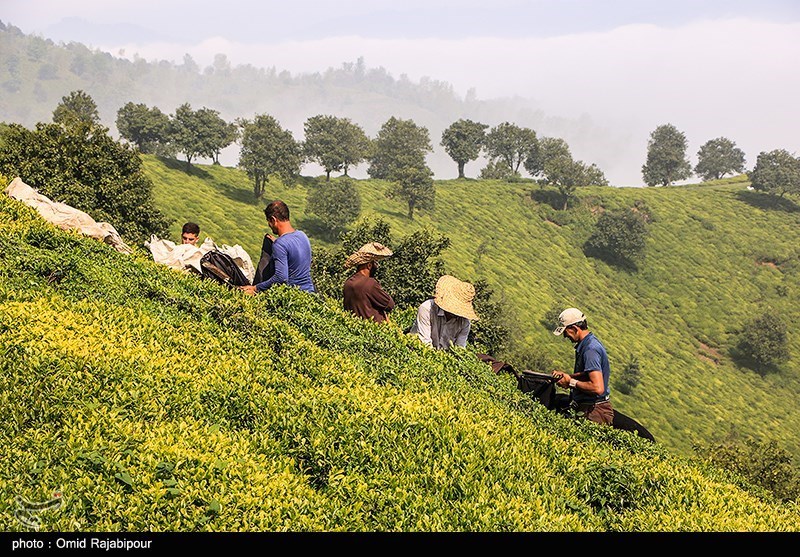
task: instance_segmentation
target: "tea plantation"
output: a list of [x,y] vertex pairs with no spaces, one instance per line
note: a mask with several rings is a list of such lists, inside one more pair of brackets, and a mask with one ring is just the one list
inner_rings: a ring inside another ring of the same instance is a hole
[[2,195],[0,202],[0,441],[0,530],[23,531],[17,498],[40,503],[60,493],[61,505],[37,512],[41,531],[800,531],[800,509],[794,504],[775,504],[769,495],[724,472],[622,431],[561,418],[520,393],[509,376],[497,376],[468,349],[437,353],[401,332],[397,325],[376,325],[348,316],[333,301],[281,287],[252,298],[154,263],[143,249],[126,256],[99,242],[55,229],[25,206]]

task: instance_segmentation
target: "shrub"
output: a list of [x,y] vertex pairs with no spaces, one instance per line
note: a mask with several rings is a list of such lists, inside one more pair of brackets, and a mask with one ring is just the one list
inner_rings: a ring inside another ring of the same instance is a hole
[[553,331],[559,324],[559,316],[565,308],[560,306],[554,306],[547,310],[544,314],[542,319],[540,323],[549,331]]
[[17,124],[12,124],[6,134],[6,144],[0,152],[0,171],[9,176],[17,176],[46,196],[88,213],[97,221],[111,223],[123,237],[136,243],[144,242],[152,234],[165,235],[170,223],[155,206],[152,192],[153,184],[143,173],[141,160],[134,149],[114,141],[108,134],[106,129],[82,123],[66,128],[56,124],[38,124],[35,130],[31,131]]
[[774,441],[758,441],[753,439],[739,440],[732,436],[722,441],[695,445],[694,450],[702,458],[709,462],[740,475],[753,484],[762,487],[772,493],[776,499],[783,501],[797,501],[800,494],[800,477],[792,463],[791,456]]
[[332,232],[343,229],[347,225],[355,221],[361,210],[361,197],[350,178],[341,178],[333,181],[321,183],[313,186],[309,194],[307,207],[308,211],[318,217],[326,228]]
[[772,312],[766,312],[746,323],[743,329],[739,334],[736,348],[741,358],[759,374],[764,375],[768,370],[773,369],[779,364],[787,360],[789,355],[787,341],[787,325],[780,317]]
[[556,367],[552,358],[536,346],[527,345],[521,346],[515,344],[502,353],[502,359],[508,361],[516,369],[521,370],[525,369],[544,373],[548,373]]
[[380,263],[376,278],[387,292],[392,296],[398,307],[409,306],[417,306],[433,294],[436,281],[444,272],[444,266],[439,256],[451,244],[448,237],[435,235],[432,231],[426,229],[420,230],[397,241],[393,240],[389,225],[381,219],[373,221],[366,219],[357,224],[353,229],[340,235],[342,245],[337,249],[316,251],[312,264],[312,271],[318,292],[333,298],[341,298],[343,283],[353,270],[344,268],[343,264],[349,255],[367,242],[376,241],[385,245],[393,251],[393,255]]
[[622,267],[635,269],[637,264],[643,257],[646,244],[647,229],[645,220],[639,210],[628,209],[619,211],[608,211],[603,213],[598,220],[594,230],[584,246],[584,252],[587,256],[600,258],[610,264]]
[[635,387],[639,385],[641,381],[641,374],[640,365],[637,357],[632,355],[626,364],[617,376],[615,382],[615,388],[624,394],[629,395]]
[[503,308],[501,302],[495,299],[494,291],[489,285],[487,279],[478,279],[473,284],[475,290],[474,307],[480,319],[472,323],[469,337],[469,341],[478,345],[482,345],[488,354],[497,354],[502,351],[509,336],[509,328],[503,324]]

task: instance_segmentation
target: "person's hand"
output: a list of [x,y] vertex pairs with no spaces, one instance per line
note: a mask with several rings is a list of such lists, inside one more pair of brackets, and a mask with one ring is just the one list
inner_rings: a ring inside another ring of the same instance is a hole
[[257,293],[256,290],[256,286],[254,285],[245,285],[243,286],[239,286],[239,289],[245,293],[246,294],[250,295],[254,295]]
[[571,379],[570,375],[566,373],[558,371],[553,371],[551,375],[555,378],[558,378],[557,385],[563,388],[569,388],[569,383]]
[[267,237],[273,242],[277,241],[275,236],[271,234],[267,234]]

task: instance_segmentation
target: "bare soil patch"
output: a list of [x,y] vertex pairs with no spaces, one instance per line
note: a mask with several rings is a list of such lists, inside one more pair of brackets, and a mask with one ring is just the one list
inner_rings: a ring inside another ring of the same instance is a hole
[[716,349],[706,344],[701,342],[699,350],[697,356],[702,360],[711,363],[715,365],[719,365],[723,358],[722,354]]

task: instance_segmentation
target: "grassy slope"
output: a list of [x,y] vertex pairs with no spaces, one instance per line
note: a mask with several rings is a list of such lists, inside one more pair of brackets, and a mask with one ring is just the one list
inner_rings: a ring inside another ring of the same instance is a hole
[[[403,204],[386,200],[384,182],[359,181],[364,216],[380,216],[391,223],[394,235],[405,235],[419,227],[430,226],[453,240],[444,257],[450,271],[466,281],[485,276],[506,304],[526,342],[550,356],[563,369],[571,368],[572,350],[565,340],[555,339],[541,323],[544,313],[554,307],[578,306],[587,313],[591,326],[609,349],[613,370],[620,370],[632,354],[639,358],[644,380],[630,395],[613,394],[618,407],[643,422],[662,443],[688,454],[694,441],[705,441],[731,431],[777,441],[800,459],[800,437],[786,433],[800,431],[800,411],[793,402],[800,391],[800,336],[789,333],[791,360],[777,373],[764,378],[731,362],[730,351],[736,331],[751,317],[770,305],[778,309],[792,331],[800,321],[800,308],[796,302],[800,290],[799,209],[793,202],[770,204],[760,195],[746,190],[746,181],[729,180],[710,185],[663,188],[586,188],[577,192],[585,202],[566,217],[530,199],[531,184],[452,180],[437,182],[436,211],[407,220]],[[146,158],[146,170],[155,182],[157,204],[177,221],[172,234],[177,238],[181,221],[194,217],[217,242],[240,243],[255,259],[264,227],[262,204],[251,201],[246,176],[234,169],[200,166],[188,176],[180,168],[171,170],[153,158]],[[636,274],[619,270],[583,255],[580,248],[592,229],[595,209],[629,207],[637,200],[644,200],[654,215],[645,260]],[[306,189],[300,185],[287,188],[279,185],[267,190],[266,198],[283,198],[291,207],[295,224],[309,232],[315,245],[330,246],[329,240],[318,232],[314,219],[304,213]]]
[[0,432],[0,530],[24,530],[13,518],[16,495],[40,502],[57,490],[63,494],[61,507],[41,513],[42,531],[234,530],[563,531],[796,531],[800,520],[796,506],[766,503],[757,490],[744,491],[718,470],[705,468],[629,434],[581,421],[575,424],[541,408],[516,390],[507,376],[496,376],[465,349],[451,354],[432,351],[393,327],[361,321],[340,311],[335,303],[282,287],[253,299],[153,263],[147,254],[121,255],[101,243],[54,229],[21,204],[2,197],[0,203],[0,416],[5,425]]

